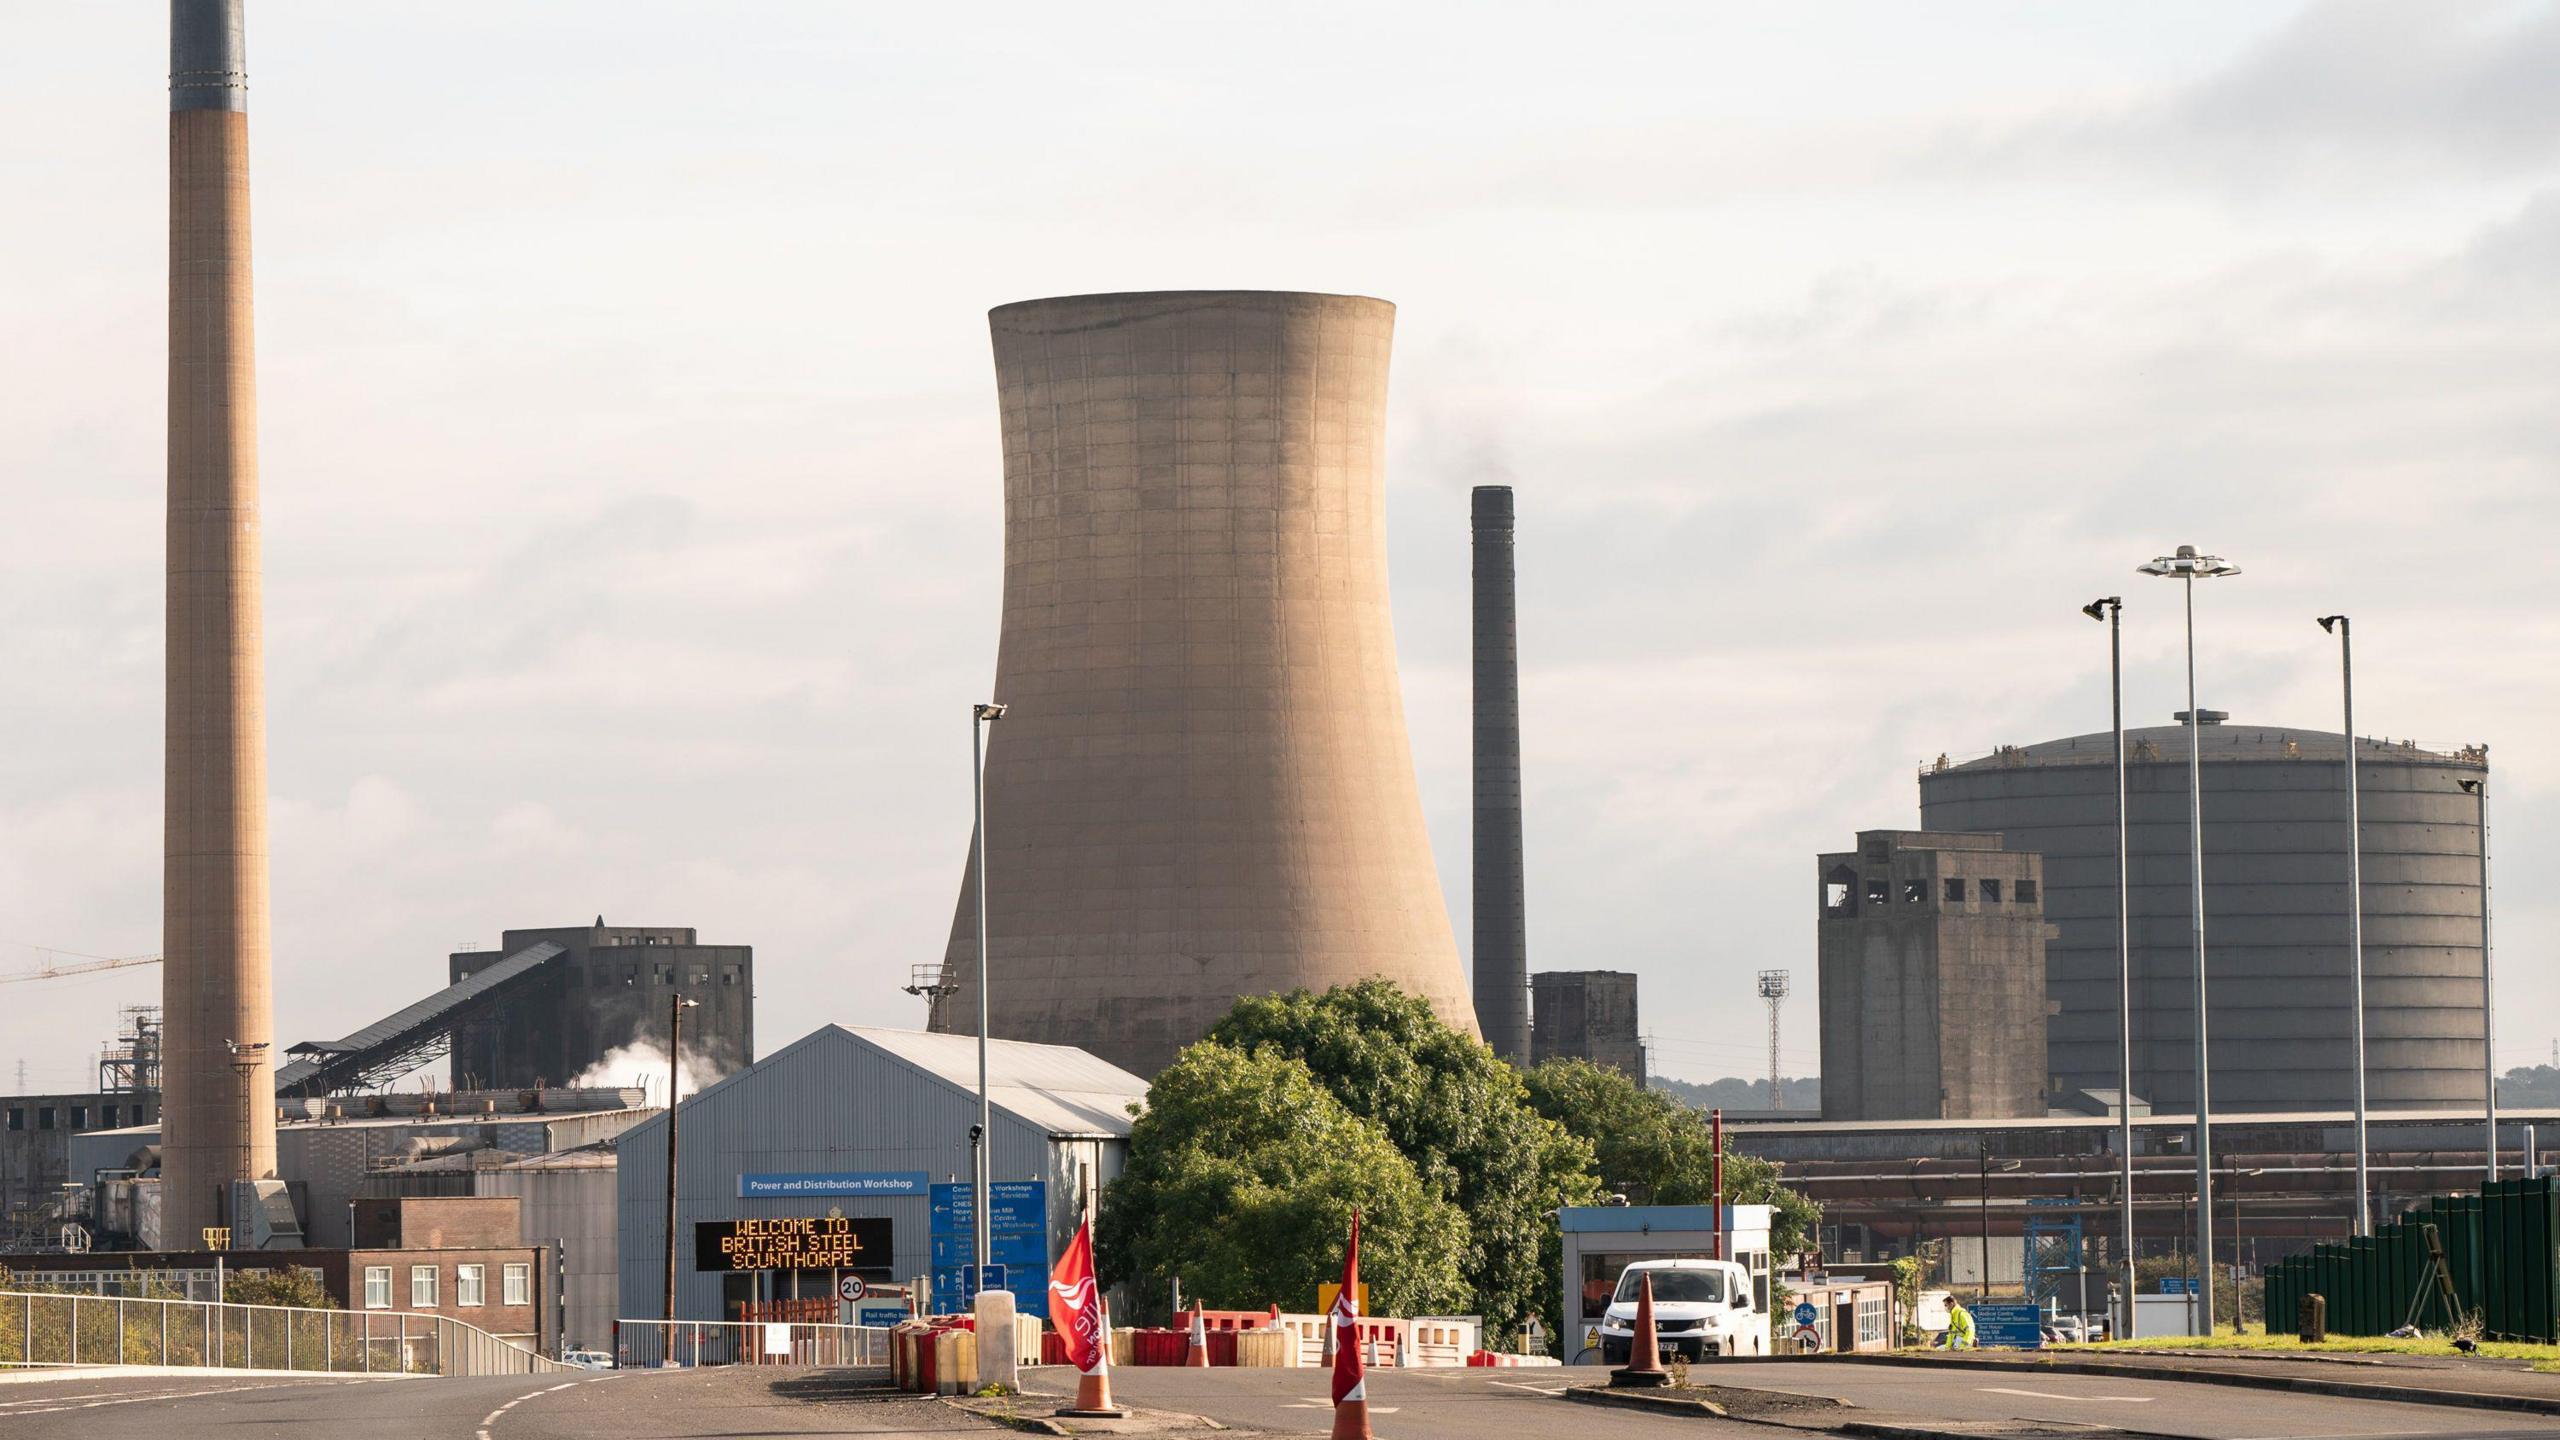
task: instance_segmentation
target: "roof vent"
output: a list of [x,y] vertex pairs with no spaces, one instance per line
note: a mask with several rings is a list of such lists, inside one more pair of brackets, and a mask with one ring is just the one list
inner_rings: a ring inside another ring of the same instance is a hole
[[[2218,725],[2230,719],[2229,713],[2210,709],[2201,709],[2196,716],[2198,725]],[[2182,724],[2189,720],[2189,711],[2182,710],[2173,713],[2173,719]]]

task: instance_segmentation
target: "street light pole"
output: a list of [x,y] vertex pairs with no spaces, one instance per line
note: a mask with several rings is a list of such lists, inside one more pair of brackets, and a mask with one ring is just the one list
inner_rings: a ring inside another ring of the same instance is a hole
[[1991,1245],[1990,1209],[1988,1191],[1988,1159],[1987,1136],[1978,1142],[1980,1162],[1979,1182],[1981,1233],[1981,1282],[1980,1301],[1988,1304],[1990,1293]]
[[1006,714],[1006,704],[986,702],[973,705],[972,720],[974,841],[974,894],[976,903],[977,937],[978,1146],[973,1172],[974,1250],[975,1269],[966,1291],[976,1293],[990,1260],[989,1172],[991,1168],[991,1105],[989,1095],[989,906],[986,869],[987,846],[984,771],[987,728]]
[[[2200,1294],[2191,1298],[2191,1333],[2209,1337],[2214,1331],[2209,1070],[2209,1005],[2207,979],[2201,801],[2201,711],[2196,698],[2193,585],[2197,579],[2236,575],[2240,568],[2218,557],[2200,555],[2193,546],[2181,545],[2175,554],[2138,566],[2140,573],[2183,580],[2188,704],[2191,853],[2191,897],[2195,1016],[2195,1138],[2197,1169],[2196,1240]],[[2202,1315],[2203,1329],[2195,1329],[2192,1316]]]
[[[671,996],[668,1077],[667,1135],[664,1254],[665,1287],[661,1319],[671,1324],[675,1318],[678,1240],[678,1112],[682,1013],[700,1003],[678,994]],[[663,1342],[667,1354],[673,1354],[673,1333],[670,1328]]]
[[[2493,963],[2490,894],[2491,887],[2489,803],[2487,776],[2458,783],[2477,800],[2480,857],[2479,884],[2481,910],[2481,946],[2483,953],[2484,1088],[2486,1131],[2486,1179],[2493,1183],[2498,1180],[2500,1165],[2495,1087],[2497,1078],[2494,1045]],[[2527,1157],[2527,1178],[2531,1177],[2532,1157]]]
[[2355,1167],[2356,1172],[2355,1233],[2371,1234],[2367,1083],[2361,869],[2360,795],[2353,714],[2351,623],[2346,615],[2331,615],[2317,620],[2324,631],[2337,634],[2341,648],[2344,753],[2349,849],[2349,894],[2351,1001]]
[[2119,984],[2120,1072],[2118,1146],[2121,1171],[2123,1296],[2124,1312],[2119,1336],[2130,1339],[2135,1333],[2134,1166],[2130,1103],[2132,1087],[2127,772],[2123,719],[2121,639],[2121,597],[2109,596],[2082,607],[2092,620],[2105,619],[2110,629],[2111,718],[2113,738],[2117,949]]

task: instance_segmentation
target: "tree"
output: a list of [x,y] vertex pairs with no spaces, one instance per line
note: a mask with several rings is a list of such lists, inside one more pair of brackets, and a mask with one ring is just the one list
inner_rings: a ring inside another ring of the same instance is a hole
[[1244,999],[1210,1031],[1209,1039],[1232,1049],[1298,1061],[1351,1114],[1374,1123],[1412,1163],[1426,1192],[1464,1212],[1464,1283],[1491,1336],[1512,1337],[1528,1315],[1550,1311],[1557,1289],[1554,1209],[1596,1197],[1591,1148],[1534,1109],[1518,1073],[1480,1041],[1442,1022],[1426,1002],[1381,979],[1313,993],[1306,990]]
[[[1610,1187],[1641,1190],[1655,1204],[1702,1204],[1714,1201],[1713,1131],[1708,1117],[1661,1092],[1643,1089],[1621,1072],[1575,1059],[1541,1063],[1526,1073],[1526,1089],[1536,1110],[1590,1144],[1597,1157],[1597,1176]],[[1771,1247],[1773,1256],[1784,1256],[1805,1248],[1819,1221],[1819,1206],[1781,1184],[1779,1167],[1768,1159],[1732,1154],[1728,1144],[1724,1167],[1727,1203],[1772,1205]]]
[[1208,1040],[1189,1047],[1153,1081],[1131,1134],[1128,1167],[1106,1192],[1096,1224],[1097,1258],[1104,1284],[1132,1283],[1141,1319],[1167,1314],[1171,1281],[1179,1275],[1185,1294],[1216,1308],[1313,1307],[1318,1284],[1338,1278],[1352,1212],[1363,1214],[1362,1274],[1379,1314],[1447,1313],[1466,1297],[1459,1266],[1468,1227],[1457,1209],[1428,1188],[1380,1127],[1347,1111],[1300,1061],[1274,1052],[1247,1053]]
[[229,1303],[280,1306],[333,1310],[341,1308],[336,1300],[324,1289],[318,1271],[298,1266],[281,1269],[235,1270],[228,1277],[225,1286],[225,1298]]

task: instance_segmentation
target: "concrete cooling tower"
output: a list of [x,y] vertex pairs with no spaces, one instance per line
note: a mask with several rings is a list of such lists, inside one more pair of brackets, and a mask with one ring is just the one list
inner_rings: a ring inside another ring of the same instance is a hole
[[[990,1031],[998,1037],[1079,1046],[1142,1075],[1158,1071],[1243,996],[1384,977],[1425,998],[1450,1025],[1477,1032],[1420,809],[1398,680],[1388,594],[1382,461],[1393,305],[1372,298],[1272,292],[1166,292],[1035,299],[991,312],[1003,437],[1006,566],[994,699],[1011,707],[991,728],[986,768]],[[973,1032],[976,1022],[976,900],[965,872],[932,1028]]]
[[[2352,1103],[2347,820],[2342,738],[2335,732],[2224,724],[2210,711],[2200,733],[2213,1107],[2218,1111],[2344,1110]],[[2443,753],[2367,738],[2356,741],[2361,809],[2369,1102],[2377,1110],[2478,1106],[2484,1069],[2479,803],[2462,785],[2488,776],[2485,748]],[[1920,776],[1922,814],[1927,829],[2000,833],[2009,849],[2043,855],[2044,914],[2058,929],[2048,946],[2048,1067],[2056,1094],[2118,1085],[2112,739],[2104,733],[2015,747]],[[2186,728],[2167,726],[2127,730],[2134,1092],[2164,1113],[2192,1111],[2194,1033]]]

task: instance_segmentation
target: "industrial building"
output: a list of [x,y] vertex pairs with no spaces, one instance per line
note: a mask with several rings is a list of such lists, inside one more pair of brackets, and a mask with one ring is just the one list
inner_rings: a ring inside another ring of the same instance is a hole
[[2041,901],[2041,857],[2004,849],[2000,835],[1867,830],[1859,833],[1856,851],[1820,855],[1818,944],[1822,1114],[1826,1120],[2027,1117],[2045,1113],[2046,948],[2049,932]]
[[612,1140],[602,1140],[563,1150],[530,1156],[488,1147],[441,1151],[410,1162],[371,1170],[361,1184],[358,1206],[394,1198],[427,1196],[507,1199],[517,1203],[522,1242],[548,1247],[556,1261],[561,1299],[560,1335],[568,1349],[603,1349],[611,1345],[620,1313],[616,1210],[616,1150]]
[[463,1088],[524,1088],[553,1085],[629,1083],[629,1075],[595,1073],[614,1052],[642,1044],[664,1054],[671,1002],[678,995],[698,1003],[684,1019],[684,1047],[701,1071],[718,1076],[753,1061],[753,947],[701,944],[694,928],[607,925],[601,915],[592,926],[507,930],[498,949],[455,952],[449,957],[450,979],[457,985],[537,946],[556,946],[560,951],[508,996],[505,1005],[487,1007],[454,1026],[451,1063],[456,1085]]
[[[883,1284],[925,1280],[939,1309],[958,1309],[960,1274],[970,1258],[972,1207],[964,1194],[973,1171],[970,1133],[978,1119],[975,1037],[829,1025],[681,1102],[677,1148],[678,1246],[674,1316],[686,1319],[734,1319],[742,1302],[828,1297],[843,1270]],[[1025,1313],[1044,1314],[1048,1267],[1103,1186],[1122,1171],[1132,1116],[1147,1087],[1138,1076],[1074,1049],[998,1040],[990,1045],[989,1078],[993,1128],[988,1145],[995,1255]],[[657,1317],[667,1294],[667,1120],[661,1115],[628,1131],[618,1143],[620,1295],[626,1316]],[[788,1255],[742,1260],[720,1242],[751,1221],[834,1227],[859,1250],[854,1264],[838,1243],[807,1269]]]
[[[988,727],[984,804],[990,922],[989,1013],[996,1036],[1078,1047],[1142,1075],[1161,1068],[1245,996],[1385,978],[1426,999],[1446,1022],[1473,1035],[1477,1027],[1421,812],[1398,679],[1387,580],[1383,467],[1392,304],[1359,296],[1221,291],[1076,296],[1008,304],[991,312],[1002,435],[1005,531],[1001,630],[992,700],[1010,708]],[[977,904],[965,870],[930,1027],[966,1033],[976,1029]]]
[[[368,1175],[429,1156],[483,1150],[519,1157],[552,1154],[611,1139],[658,1110],[643,1105],[641,1091],[608,1089],[444,1094],[412,1092],[339,1102],[279,1101],[279,1167],[310,1245],[343,1246],[351,1239],[351,1203],[363,1193]],[[69,1165],[76,1181],[122,1200],[97,1203],[99,1246],[155,1249],[178,1236],[159,1222],[157,1187],[149,1181],[160,1158],[157,1126],[132,1126],[74,1136]],[[131,1192],[138,1189],[151,1195],[137,1204]],[[120,1212],[131,1217],[121,1225],[108,1218]]]
[[159,1011],[157,1006],[124,1006],[119,1034],[97,1056],[98,1089],[80,1092],[23,1094],[0,1097],[0,1251],[59,1249],[67,1242],[64,1227],[86,1211],[85,1176],[75,1176],[69,1161],[74,1135],[159,1121]]
[[1642,1087],[1648,1082],[1638,999],[1638,977],[1630,971],[1542,971],[1531,976],[1533,1004],[1531,1063],[1572,1058],[1619,1070]]
[[[2216,1113],[2344,1108],[2352,1103],[2345,742],[2334,732],[2231,724],[2207,710],[2200,726],[2212,1105]],[[2439,753],[2404,742],[2359,738],[2369,1105],[2391,1109],[2479,1106],[2485,1081],[2480,802],[2462,783],[2488,779],[2485,746]],[[1923,826],[1930,831],[1999,832],[2009,847],[2043,856],[2045,913],[2058,929],[2047,948],[2047,992],[2054,1002],[2045,1067],[2060,1091],[2119,1086],[2113,737],[2104,733],[2001,749],[1969,764],[1928,766],[1919,777]],[[2127,732],[2134,1092],[2164,1111],[2193,1109],[2195,1073],[2187,728],[2172,724]]]
[[[1778,1162],[1789,1186],[1822,1205],[1823,1253],[1841,1266],[1872,1265],[1935,1241],[1945,1264],[1935,1283],[1977,1278],[1988,1233],[1994,1282],[2025,1280],[2032,1292],[2080,1309],[2081,1274],[2099,1305],[2115,1276],[2122,1190],[2118,1119],[2102,1115],[2054,1114],[2003,1119],[1846,1121],[1806,1118],[1727,1120],[1733,1150]],[[2254,1270],[2319,1241],[2338,1241],[2354,1226],[2354,1117],[2342,1110],[2221,1115],[2213,1126],[2216,1258]],[[2424,1196],[2476,1186],[2484,1169],[2482,1116],[2440,1110],[2376,1109],[2368,1117],[2375,1216],[2387,1219]],[[2145,1258],[2192,1251],[2196,1186],[2192,1114],[2136,1112],[2133,1121],[2136,1244]],[[2501,1113],[2501,1173],[2521,1176],[2550,1163],[2560,1145],[2560,1110],[2519,1107]]]
[[445,1315],[542,1353],[554,1353],[559,1336],[555,1254],[545,1247],[520,1243],[521,1219],[516,1201],[427,1198],[396,1201],[368,1212],[354,1247],[207,1251],[132,1251],[50,1255],[11,1268],[20,1282],[105,1294],[177,1294],[196,1301],[216,1299],[225,1274],[251,1270],[310,1271],[340,1308],[352,1312]]

